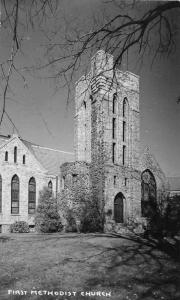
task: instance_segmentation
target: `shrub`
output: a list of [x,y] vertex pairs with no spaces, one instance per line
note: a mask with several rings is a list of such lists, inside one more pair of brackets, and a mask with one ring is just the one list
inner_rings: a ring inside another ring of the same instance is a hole
[[157,211],[152,217],[149,221],[148,224],[146,232],[147,233],[155,237],[156,238],[160,239],[164,236],[163,235],[165,224],[165,220],[164,216],[160,216],[162,215]]
[[101,232],[103,231],[103,227],[104,221],[100,212],[99,211],[98,207],[97,207],[90,202],[86,204],[86,205],[83,212],[81,222],[81,231],[85,233],[86,232]]
[[166,210],[165,217],[165,231],[171,235],[174,235],[180,232],[180,196],[176,195],[170,199]]
[[159,238],[163,238],[165,236],[173,236],[179,233],[180,231],[180,198],[179,196],[175,196],[168,200],[168,203],[164,212],[164,214],[163,215],[159,209],[155,211],[153,216],[149,220],[146,232],[146,234],[149,234],[159,239]]
[[23,221],[16,221],[16,222],[10,225],[10,232],[15,233],[28,233],[29,231],[29,226],[27,222]]
[[45,188],[40,192],[37,210],[35,218],[35,226],[37,231],[40,232],[48,233],[61,231],[63,228],[57,208],[57,202],[55,198],[53,197],[52,192],[47,188]]

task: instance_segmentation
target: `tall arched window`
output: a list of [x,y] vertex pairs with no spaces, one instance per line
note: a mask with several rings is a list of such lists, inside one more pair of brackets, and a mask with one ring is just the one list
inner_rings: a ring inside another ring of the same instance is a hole
[[116,118],[113,118],[112,121],[112,138],[115,139],[116,137]]
[[112,162],[115,163],[116,161],[116,143],[113,143],[112,146]]
[[29,181],[28,192],[28,212],[29,214],[33,214],[35,213],[36,203],[36,184],[35,179],[33,176],[32,179],[31,177]]
[[123,145],[123,149],[122,158],[122,162],[124,166],[126,163],[126,147],[127,146]]
[[5,161],[8,161],[8,151],[6,151],[5,154]]
[[18,162],[17,161],[17,147],[15,145],[14,150],[14,163]]
[[83,101],[83,106],[86,111],[86,103],[87,102]]
[[123,101],[123,117],[126,118],[127,118],[128,114],[128,101],[126,97],[125,97]]
[[142,217],[152,218],[156,212],[157,211],[157,207],[156,194],[157,193],[156,188],[156,182],[153,174],[150,170],[146,169],[142,174],[141,179],[141,188],[142,192],[141,199],[141,207]]
[[126,123],[127,122],[123,121],[123,142],[126,142]]
[[51,194],[52,194],[52,190],[53,186],[52,185],[52,181],[50,180],[48,184],[48,188]]
[[26,162],[26,157],[27,156],[23,155],[23,164],[27,163]]
[[2,178],[0,174],[0,213],[2,213]]
[[19,214],[19,179],[17,175],[15,175],[12,177],[11,186],[11,213],[14,214]]
[[122,159],[122,164],[125,165],[128,163],[128,138],[127,140],[128,134],[128,101],[126,97],[123,100],[123,105],[122,109],[123,111],[123,115],[122,132],[122,139],[124,146],[123,144]]
[[117,93],[114,93],[113,96],[113,105],[112,109],[113,113],[116,113],[117,111]]

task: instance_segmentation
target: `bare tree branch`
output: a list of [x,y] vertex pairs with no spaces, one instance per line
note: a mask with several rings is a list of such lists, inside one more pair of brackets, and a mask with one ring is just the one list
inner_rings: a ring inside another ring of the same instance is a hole
[[[180,1],[170,1],[168,2],[156,3],[152,9],[148,9],[142,16],[139,15],[135,17],[129,13],[121,14],[123,13],[117,14],[109,20],[105,20],[104,24],[99,27],[96,23],[96,28],[85,33],[80,33],[73,27],[73,32],[65,33],[65,43],[61,40],[58,44],[58,31],[55,35],[56,39],[53,43],[53,38],[47,46],[47,57],[49,57],[48,62],[41,64],[38,68],[39,70],[53,65],[60,69],[55,76],[63,77],[69,89],[73,81],[73,79],[77,70],[84,65],[84,57],[90,56],[90,52],[94,54],[97,50],[102,49],[114,55],[115,58],[113,68],[120,66],[124,57],[128,57],[129,52],[133,49],[138,50],[138,59],[142,59],[148,49],[149,51],[153,52],[152,59],[152,64],[153,64],[157,56],[165,52],[168,56],[174,50],[175,46],[172,24],[168,15],[171,10],[180,9]],[[119,2],[113,0],[109,3],[114,3],[118,6]],[[136,0],[130,4],[136,6]],[[63,68],[59,65],[63,61]],[[155,46],[153,50],[153,41]]]
[[[80,28],[79,24],[74,27],[74,22],[65,16],[61,16],[64,26],[64,32],[60,34],[61,26],[61,22],[58,23],[60,17],[61,1],[55,0],[38,0],[22,1],[18,0],[10,1],[1,0],[3,10],[4,14],[1,21],[1,25],[8,33],[12,41],[11,46],[10,57],[5,62],[1,63],[0,74],[3,84],[2,100],[3,104],[2,113],[0,117],[0,127],[2,123],[4,115],[7,111],[6,102],[8,95],[11,91],[11,84],[15,76],[19,76],[22,80],[24,86],[27,86],[27,81],[25,76],[19,68],[16,59],[18,53],[23,54],[23,34],[28,32],[29,28],[33,31],[35,26],[40,30],[47,42],[42,44],[45,56],[43,61],[31,68],[31,70],[40,71],[50,67],[53,74],[47,78],[54,78],[59,81],[59,86],[66,85],[68,92],[68,100],[70,99],[71,87],[73,86],[77,71],[81,68],[87,70],[86,60],[98,50],[103,49],[115,56],[113,68],[120,66],[124,58],[128,60],[128,56],[132,49],[137,50],[137,61],[142,59],[147,51],[152,52],[152,64],[158,55],[165,53],[169,56],[175,48],[176,43],[173,32],[172,21],[169,15],[169,11],[180,9],[180,2],[176,1],[156,2],[151,4],[151,9],[148,8],[146,12],[135,15],[130,12],[137,5],[137,1],[130,1],[132,2],[113,0],[105,1],[107,6],[113,4],[117,7],[115,13],[102,17],[100,21],[95,15],[92,18],[92,25],[90,29]],[[51,28],[47,31],[46,23],[51,22]],[[153,48],[153,41],[156,46]]]

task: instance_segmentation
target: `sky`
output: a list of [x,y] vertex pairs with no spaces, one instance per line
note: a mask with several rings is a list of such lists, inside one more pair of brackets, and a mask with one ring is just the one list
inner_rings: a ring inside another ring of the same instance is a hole
[[[137,57],[133,53],[127,66],[123,65],[123,68],[140,75],[140,115],[141,137],[141,149],[148,145],[167,176],[180,176],[180,104],[178,105],[176,101],[180,94],[179,82],[180,74],[180,62],[178,54],[180,43],[180,39],[176,38],[176,51],[168,57],[163,55],[156,60],[151,67],[152,59],[149,55],[145,55],[142,66],[137,65]],[[67,104],[67,88],[56,88],[61,85],[61,79],[55,81],[47,79],[40,78],[39,73],[34,72],[33,76],[26,73],[27,84],[22,83],[21,78],[16,77],[12,78],[11,85],[12,93],[9,93],[7,101],[6,108],[17,128],[22,138],[47,147],[73,152],[74,140],[74,104],[73,100]],[[110,15],[115,13],[114,9],[111,5],[104,1],[98,0],[62,0],[59,15],[58,23],[61,27],[62,34],[68,23],[76,26],[85,31],[91,27],[94,14],[101,18],[104,11]],[[42,55],[42,46],[45,40],[41,32],[36,29],[27,31],[24,36],[24,52],[17,57],[17,64],[23,66],[33,64],[38,61]],[[2,61],[9,55],[10,47],[10,40],[8,40],[6,35],[1,29],[0,34],[0,61]],[[12,134],[13,129],[6,116],[0,129],[0,134]],[[143,1],[142,10],[146,10],[152,3]],[[76,79],[82,75],[83,71],[79,69],[76,75]],[[48,77],[50,73],[45,69],[42,77]],[[0,92],[1,100],[0,105],[2,105],[2,91]],[[107,11],[107,4],[109,7]]]

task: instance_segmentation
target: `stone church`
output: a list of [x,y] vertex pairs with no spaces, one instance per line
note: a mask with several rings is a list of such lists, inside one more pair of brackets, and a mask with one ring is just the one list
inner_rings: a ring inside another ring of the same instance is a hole
[[[74,125],[75,129],[74,154],[39,146],[21,139],[17,135],[0,137],[0,228],[2,232],[8,231],[9,225],[15,221],[20,220],[27,221],[30,226],[34,226],[34,215],[38,200],[38,195],[43,186],[47,186],[53,191],[54,195],[60,194],[66,206],[74,210],[78,220],[78,208],[80,203],[76,197],[83,198],[85,194],[91,194],[93,198],[97,200],[106,217],[106,226],[111,230],[113,226],[120,226],[133,220],[140,221],[150,217],[157,205],[162,199],[162,194],[168,190],[168,181],[155,158],[147,148],[140,155],[140,121],[139,98],[139,77],[132,73],[113,69],[113,56],[101,50],[92,57],[89,73],[81,77],[76,84],[75,97],[75,112]],[[77,186],[79,190],[77,195]]]
[[[101,50],[100,49],[91,60],[90,72],[80,78],[76,85],[75,102],[75,162],[66,163],[61,166],[61,175],[64,182],[64,189],[62,192],[62,198],[70,207],[78,212],[76,208],[78,200],[76,196],[77,192],[77,186],[82,190],[86,185],[86,192],[91,193],[93,201],[96,200],[106,217],[106,228],[111,231],[114,227],[118,230],[122,223],[126,224],[132,221],[143,222],[152,216],[158,204],[162,204],[162,199],[168,188],[168,183],[165,175],[154,157],[147,147],[140,155],[140,121],[139,98],[139,76],[129,72],[123,72],[117,69],[113,70],[113,56]],[[78,197],[80,198],[81,193],[78,191]]]

